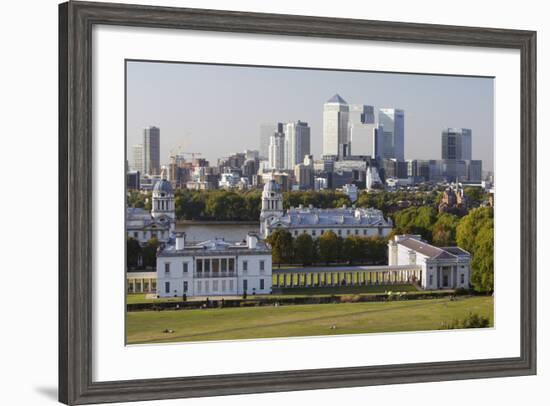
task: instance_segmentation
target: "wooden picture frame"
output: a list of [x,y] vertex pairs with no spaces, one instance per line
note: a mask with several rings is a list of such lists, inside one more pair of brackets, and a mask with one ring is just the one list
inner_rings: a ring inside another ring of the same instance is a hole
[[[82,404],[301,390],[526,375],[536,374],[536,33],[531,31],[403,23],[303,16],[81,2],[70,2],[59,5],[59,401],[68,404]],[[97,382],[92,381],[92,246],[91,208],[92,180],[92,127],[91,106],[92,28],[94,24],[249,33],[464,46],[518,49],[521,55],[521,234],[521,355],[516,358],[509,358],[307,370],[123,381]]]

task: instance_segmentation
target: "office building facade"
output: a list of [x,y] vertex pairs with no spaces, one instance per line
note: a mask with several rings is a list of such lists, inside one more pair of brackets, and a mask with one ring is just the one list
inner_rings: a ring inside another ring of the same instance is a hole
[[144,129],[143,146],[143,173],[150,175],[160,175],[160,129],[157,127],[151,126]]
[[310,128],[306,122],[298,121],[286,123],[284,127],[285,143],[285,151],[286,169],[294,169],[296,165],[303,163],[305,155],[309,155],[311,142],[310,137]]
[[471,129],[461,128],[448,128],[442,131],[442,154],[441,158],[444,160],[472,160],[472,134]]
[[379,109],[378,120],[379,124],[376,130],[375,139],[375,155],[377,158],[388,159],[396,159],[399,161],[404,161],[404,111],[400,109],[388,108]]
[[332,155],[341,158],[347,155],[349,151],[348,129],[349,115],[349,106],[343,98],[336,94],[325,103],[323,109],[323,155],[327,156]]

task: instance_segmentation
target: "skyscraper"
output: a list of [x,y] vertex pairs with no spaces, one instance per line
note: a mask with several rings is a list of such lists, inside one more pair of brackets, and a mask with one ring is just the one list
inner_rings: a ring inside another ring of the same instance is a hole
[[281,132],[277,132],[272,135],[270,139],[269,151],[268,156],[270,169],[285,169],[285,135]]
[[472,138],[471,129],[459,128],[448,128],[442,131],[442,159],[447,160],[472,160]]
[[151,126],[144,129],[143,154],[144,169],[144,173],[150,175],[160,175],[160,131],[158,127]]
[[310,154],[310,128],[306,122],[297,121],[295,122],[286,123],[284,128],[285,138],[285,164],[287,169],[294,169],[295,166],[303,162],[304,156]]
[[349,151],[349,155],[363,155],[374,156],[374,133],[375,125],[374,110],[373,106],[358,104],[351,104],[349,107]]
[[134,171],[137,171],[141,174],[145,173],[144,172],[144,164],[143,145],[141,144],[137,144],[132,147],[133,155],[133,161],[132,167]]
[[269,148],[271,137],[274,133],[283,133],[283,123],[265,123],[260,125],[260,147],[259,149],[260,157],[266,159],[269,157]]
[[334,155],[341,158],[348,155],[349,146],[348,133],[349,110],[349,106],[345,100],[337,94],[336,94],[324,104],[323,113],[323,156]]
[[375,155],[377,158],[388,159],[395,159],[399,161],[404,161],[404,111],[400,109],[389,108],[379,109],[378,120],[379,124],[376,130],[375,141]]

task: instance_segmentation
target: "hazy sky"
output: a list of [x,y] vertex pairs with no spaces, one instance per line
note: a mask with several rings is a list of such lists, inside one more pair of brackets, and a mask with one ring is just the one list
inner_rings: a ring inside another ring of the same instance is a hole
[[323,103],[337,92],[348,102],[373,105],[375,109],[387,107],[402,108],[405,112],[405,159],[441,159],[441,132],[444,127],[472,128],[473,159],[483,159],[483,171],[493,170],[493,126],[494,90],[493,79],[443,76],[252,67],[175,63],[127,62],[127,98],[128,160],[132,162],[131,145],[142,143],[143,128],[152,124],[160,128],[161,148],[161,163],[166,164],[171,149],[183,145],[183,151],[200,152],[215,165],[217,158],[248,149],[259,149],[260,124],[267,122],[307,121],[311,128],[311,148],[315,159],[320,158],[322,151],[322,119]]

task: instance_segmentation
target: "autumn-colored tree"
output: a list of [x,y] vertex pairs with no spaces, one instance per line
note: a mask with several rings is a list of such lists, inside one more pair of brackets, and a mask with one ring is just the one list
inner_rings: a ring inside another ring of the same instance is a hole
[[331,263],[336,261],[338,257],[338,238],[335,233],[331,231],[327,231],[320,236],[318,240],[319,242],[319,257],[321,261],[327,264]]
[[311,265],[314,259],[314,243],[313,239],[310,235],[306,233],[302,233],[294,239],[294,260],[298,263],[304,265]]

